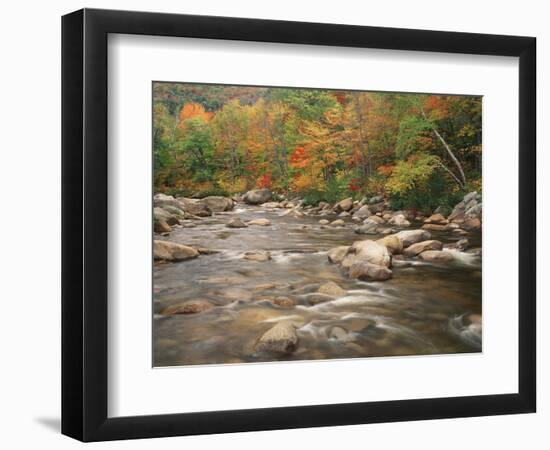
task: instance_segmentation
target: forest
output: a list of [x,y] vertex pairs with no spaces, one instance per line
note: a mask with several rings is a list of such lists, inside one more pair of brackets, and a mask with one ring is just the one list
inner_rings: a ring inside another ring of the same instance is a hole
[[322,201],[332,203],[347,197],[357,198],[382,194],[394,208],[411,208],[428,211],[439,207],[450,210],[468,191],[481,191],[482,97],[473,96],[443,95],[291,88],[255,87],[155,82],[153,86],[153,139],[155,192],[197,198],[213,195],[235,195],[257,188],[267,188],[276,194],[301,196],[305,205],[315,205]]

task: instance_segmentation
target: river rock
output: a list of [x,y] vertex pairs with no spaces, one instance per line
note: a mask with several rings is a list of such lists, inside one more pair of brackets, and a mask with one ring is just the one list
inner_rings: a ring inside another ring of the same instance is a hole
[[155,207],[161,207],[169,205],[181,209],[181,205],[179,201],[172,196],[161,193],[159,193],[155,195],[153,199],[153,203]]
[[403,254],[408,257],[414,257],[420,254],[425,251],[434,250],[442,250],[443,246],[442,242],[435,240],[428,240],[426,241],[418,242],[404,249]]
[[271,256],[269,252],[265,251],[257,250],[253,250],[255,251],[249,251],[244,253],[243,258],[252,261],[260,262],[264,262],[270,260]]
[[336,213],[339,213],[343,211],[349,211],[353,206],[353,199],[351,198],[347,198],[335,204],[334,208],[333,208]]
[[184,219],[185,217],[185,212],[183,211],[181,207],[177,207],[170,205],[165,205],[160,208],[179,219]]
[[299,218],[303,216],[304,214],[296,208],[291,208],[293,209],[288,209],[282,213],[281,212],[280,217],[288,217]]
[[371,240],[366,240],[362,241],[356,241],[349,249],[341,264],[344,269],[348,269],[354,264],[360,262],[367,262],[371,264],[382,266],[389,267],[391,263],[391,256],[386,246]]
[[268,209],[275,209],[280,208],[282,207],[279,202],[268,202],[261,204],[262,207]]
[[428,223],[424,223],[421,228],[425,230],[438,231],[443,231],[447,230],[447,226],[445,225]]
[[181,197],[183,198],[178,198],[178,201],[185,212],[194,216],[201,217],[206,217],[212,215],[212,211],[203,203],[199,200],[185,198]]
[[290,307],[295,306],[296,302],[295,300],[289,297],[283,296],[278,296],[272,300],[272,303],[278,306],[283,307]]
[[441,250],[429,250],[423,252],[419,254],[419,258],[426,261],[433,262],[449,262],[455,259],[454,258],[453,255],[449,252]]
[[327,252],[328,260],[333,263],[338,264],[340,264],[346,255],[350,247],[348,246],[340,246],[331,249]]
[[339,216],[337,217],[349,217],[351,214],[347,211],[343,211],[337,215]]
[[368,206],[364,205],[359,208],[353,215],[354,218],[365,219],[373,215]]
[[371,197],[368,202],[370,205],[375,204],[383,202],[383,200],[384,200],[382,195],[377,195],[372,197]]
[[160,207],[155,207],[153,211],[153,215],[154,221],[163,221],[168,225],[175,225],[180,223],[180,220],[174,215],[164,209]]
[[459,228],[451,230],[453,231],[451,232],[456,235],[467,235],[468,233],[468,232],[460,228]]
[[203,204],[211,211],[214,212],[220,212],[232,210],[234,206],[234,203],[232,199],[220,196],[208,196],[199,201]]
[[154,229],[155,233],[163,233],[170,232],[171,228],[164,219],[155,219],[154,224]]
[[213,308],[213,304],[206,300],[200,299],[195,300],[191,300],[181,303],[169,306],[163,310],[162,310],[161,314],[164,315],[187,314],[194,314],[203,312],[209,310]]
[[271,225],[271,221],[269,219],[263,218],[257,218],[259,219],[254,219],[248,222],[248,226],[249,225],[267,226]]
[[410,226],[410,222],[407,220],[403,214],[399,214],[392,216],[390,220],[389,221],[390,224],[395,225],[399,227],[406,227]]
[[233,228],[244,228],[248,226],[239,218],[237,217],[233,218],[226,224],[226,227]]
[[385,266],[378,265],[363,261],[354,263],[349,269],[348,274],[350,278],[363,280],[370,281],[384,281],[390,279],[392,276],[392,271]]
[[184,245],[162,240],[153,240],[153,249],[154,259],[158,260],[175,261],[181,261],[194,258],[199,256],[199,252],[194,248]]
[[243,198],[244,202],[250,204],[262,204],[267,202],[271,200],[272,194],[269,189],[257,189],[255,190],[251,190],[246,193]]
[[367,223],[373,222],[379,225],[385,224],[385,220],[383,218],[376,215],[372,215],[363,222],[364,224]]
[[399,238],[402,242],[404,248],[408,247],[413,244],[430,239],[432,235],[428,231],[424,230],[407,230],[399,232],[394,236]]
[[403,249],[403,244],[401,240],[395,235],[389,235],[375,241],[378,243],[385,246],[392,255],[397,255],[402,253]]
[[298,338],[295,327],[291,323],[285,322],[280,322],[267,331],[259,338],[254,347],[256,351],[263,352],[268,352],[288,354],[294,352],[298,345]]
[[368,218],[362,225],[356,226],[354,228],[355,233],[360,234],[365,234],[374,235],[378,234],[378,230],[379,230],[377,222],[371,221]]
[[330,301],[334,300],[334,296],[329,295],[315,292],[316,293],[311,293],[302,295],[301,298],[305,300],[309,305],[313,306]]
[[474,217],[472,218],[468,218],[462,223],[462,227],[466,230],[477,230],[481,228],[481,222],[478,217]]
[[338,219],[333,221],[329,224],[332,226],[344,226],[345,224],[345,223],[342,219]]
[[424,221],[425,224],[438,224],[443,225],[448,223],[448,221],[442,214],[438,213],[432,215],[426,219]]
[[326,225],[330,223],[329,220],[325,219],[321,219],[320,221],[319,219],[319,224],[324,225]]
[[321,286],[318,290],[319,293],[333,296],[337,297],[341,297],[347,295],[347,291],[341,288],[339,285],[332,281],[329,281]]

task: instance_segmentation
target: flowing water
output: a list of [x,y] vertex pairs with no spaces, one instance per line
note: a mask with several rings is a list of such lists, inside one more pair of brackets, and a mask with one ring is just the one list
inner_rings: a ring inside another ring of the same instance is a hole
[[[468,324],[469,314],[481,314],[481,258],[473,254],[454,251],[456,261],[442,265],[414,260],[393,269],[393,279],[383,282],[365,282],[348,279],[337,265],[328,262],[326,252],[335,246],[351,244],[355,241],[381,237],[354,234],[348,217],[344,228],[322,227],[318,224],[319,216],[281,217],[282,209],[267,210],[259,206],[245,206],[238,204],[234,210],[195,221],[196,227],[176,228],[166,239],[195,247],[205,247],[218,252],[182,262],[154,264],[154,366],[163,366],[273,361],[478,352],[482,350],[480,329]],[[259,353],[254,350],[256,340],[279,321],[291,321],[297,328],[299,343],[295,352],[285,355]],[[207,311],[196,314],[163,316],[158,313],[168,306],[193,299],[205,299],[217,306]],[[311,307],[308,300],[319,287],[331,280],[347,291],[347,295]],[[245,221],[258,218],[268,218],[272,225],[232,229],[224,226],[235,215]],[[272,259],[263,263],[242,259],[243,253],[252,250],[269,250]],[[450,232],[432,232],[433,238],[448,244],[459,239]],[[280,296],[291,298],[297,306],[279,307],[269,301]],[[481,234],[469,233],[470,247],[481,247]],[[419,228],[421,224],[413,224],[410,229]]]

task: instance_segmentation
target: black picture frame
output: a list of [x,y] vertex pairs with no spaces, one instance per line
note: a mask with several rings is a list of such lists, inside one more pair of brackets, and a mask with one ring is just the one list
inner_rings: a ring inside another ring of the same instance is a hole
[[[84,9],[62,17],[62,433],[83,441],[92,441],[342,425],[536,412],[536,80],[536,38],[528,37],[447,32],[234,18]],[[519,318],[519,392],[494,395],[287,407],[109,418],[107,414],[108,385],[107,374],[107,193],[107,38],[110,33],[353,47],[519,57],[519,287],[518,296]]]

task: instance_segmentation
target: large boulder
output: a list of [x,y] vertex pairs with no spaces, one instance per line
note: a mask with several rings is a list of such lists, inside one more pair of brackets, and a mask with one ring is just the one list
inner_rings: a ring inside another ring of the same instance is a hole
[[336,264],[340,264],[346,255],[350,247],[348,246],[341,246],[330,249],[327,254],[329,261]]
[[171,228],[169,224],[163,219],[155,219],[154,222],[154,232],[157,233],[163,233],[170,232]]
[[177,200],[172,196],[161,193],[157,193],[159,194],[154,195],[153,202],[155,207],[172,206],[179,208],[181,208],[181,206],[178,200]]
[[261,189],[251,190],[246,193],[243,198],[244,202],[250,204],[260,204],[265,203],[271,200],[272,194],[270,190],[265,188]]
[[430,239],[432,235],[428,231],[424,230],[406,230],[404,231],[398,232],[395,236],[401,240],[404,248],[408,247],[413,244]]
[[349,269],[354,264],[360,262],[367,262],[375,265],[389,267],[391,263],[391,256],[386,246],[371,240],[365,240],[363,241],[356,241],[349,249],[341,264],[344,269]]
[[425,251],[434,250],[442,250],[443,246],[442,242],[435,240],[429,240],[416,243],[410,246],[404,249],[403,254],[408,257],[414,257],[420,254]]
[[200,203],[204,204],[210,211],[215,212],[220,212],[232,210],[234,206],[234,203],[232,199],[220,196],[211,196],[200,199]]
[[266,352],[286,354],[294,352],[298,345],[298,338],[295,327],[293,324],[286,322],[280,322],[264,333],[257,341],[254,347],[257,352]]
[[476,217],[471,217],[473,218],[468,218],[462,223],[462,227],[466,230],[470,231],[472,230],[476,230],[481,228],[481,223],[480,219]]
[[153,240],[153,254],[155,260],[176,261],[181,261],[198,257],[200,253],[194,248],[184,245],[168,241],[160,240]]
[[185,212],[194,216],[200,217],[204,217],[211,216],[212,212],[205,203],[199,200],[180,197],[178,200],[180,206]]
[[384,281],[390,279],[392,276],[392,271],[386,267],[378,265],[363,261],[355,263],[350,267],[348,274],[350,278],[358,279],[368,281]]
[[395,235],[389,235],[375,241],[378,243],[385,246],[392,255],[402,254],[403,248],[403,242]]
[[383,200],[384,200],[382,195],[377,195],[372,197],[371,197],[368,202],[370,205],[375,204],[383,202]]
[[379,233],[379,226],[376,222],[372,221],[368,218],[362,225],[356,226],[354,228],[355,233],[360,234],[375,235]]
[[348,211],[352,209],[353,205],[353,199],[351,198],[347,198],[335,204],[334,208],[333,208],[336,213],[339,213],[343,211]]

